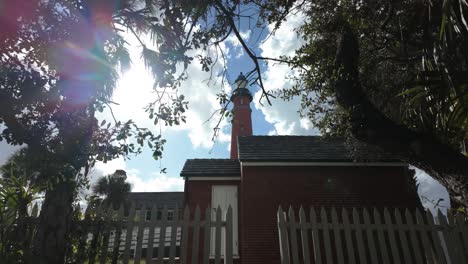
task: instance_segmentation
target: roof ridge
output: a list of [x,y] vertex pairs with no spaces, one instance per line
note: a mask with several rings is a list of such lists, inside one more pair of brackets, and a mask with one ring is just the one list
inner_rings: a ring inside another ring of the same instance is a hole
[[250,136],[245,135],[243,136],[237,136],[240,137],[317,137],[324,138],[327,136],[317,135],[248,135]]
[[355,144],[348,144],[345,138],[337,137],[295,135],[261,136],[249,136],[239,137],[239,158],[241,161],[256,160],[291,160],[329,161],[358,160],[368,160],[374,162],[397,160],[399,159],[376,148],[363,143]]
[[230,160],[234,161],[232,159],[228,158],[194,158],[192,159],[186,159],[189,160],[221,160],[232,161]]
[[129,192],[129,194],[155,194],[155,193],[160,194],[182,194],[185,192],[181,191],[177,191],[161,192],[157,192],[151,191],[153,192]]

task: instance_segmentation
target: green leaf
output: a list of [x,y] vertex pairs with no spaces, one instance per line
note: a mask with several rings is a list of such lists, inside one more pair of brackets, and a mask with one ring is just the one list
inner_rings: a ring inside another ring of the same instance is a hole
[[422,92],[424,91],[424,86],[418,86],[411,88],[404,91],[396,95],[398,96],[402,96],[409,95],[409,94]]
[[439,39],[441,42],[443,35],[443,34],[445,30],[446,21],[447,17],[445,13],[442,17],[441,28],[440,27]]
[[153,153],[153,157],[155,160],[159,160],[160,157],[161,159],[162,153],[159,149],[155,150]]

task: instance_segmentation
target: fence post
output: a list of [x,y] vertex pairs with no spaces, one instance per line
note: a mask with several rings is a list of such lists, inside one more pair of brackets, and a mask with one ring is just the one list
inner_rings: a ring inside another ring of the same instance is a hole
[[462,251],[463,246],[463,242],[459,240],[459,236],[456,226],[457,228],[453,214],[450,210],[447,213],[448,225],[450,226],[449,233],[452,247],[453,257],[455,258],[455,262],[458,263],[467,263],[463,261],[463,249]]
[[227,211],[226,218],[226,227],[225,244],[225,248],[224,263],[227,264],[232,264],[233,252],[233,217],[232,208],[233,207],[229,206]]
[[148,239],[146,257],[146,263],[151,263],[153,256],[154,241],[154,237],[156,225],[158,221],[157,218],[158,206],[157,204],[153,204],[151,208],[151,218],[149,224],[149,228]]
[[373,208],[373,212],[374,222],[376,227],[378,238],[381,255],[384,264],[389,264],[390,262],[387,246],[385,240],[382,222],[380,212],[375,208]]
[[216,214],[215,219],[216,220],[215,225],[215,253],[215,264],[220,264],[221,246],[221,225],[222,220],[221,209],[219,205],[216,210]]
[[376,249],[374,240],[372,224],[371,225],[370,216],[368,211],[365,207],[363,210],[363,217],[366,230],[367,240],[370,253],[371,262],[374,263],[378,263],[378,261]]
[[124,264],[128,264],[130,256],[131,246],[133,235],[134,218],[135,216],[136,210],[136,206],[133,202],[130,207],[129,214],[127,220],[126,235],[124,249],[123,262]]
[[391,216],[388,209],[384,207],[384,221],[383,219],[384,225],[388,230],[388,234],[390,245],[390,247],[392,258],[393,263],[397,264],[401,263],[400,259],[400,255],[398,249],[395,237],[395,225],[393,225]]
[[307,230],[308,230],[306,217],[305,212],[302,206],[301,205],[299,212],[299,219],[300,223],[299,224],[301,232],[302,251],[303,255],[303,260],[304,264],[310,264],[310,256],[308,238],[308,234]]
[[105,264],[106,262],[108,251],[109,242],[111,229],[110,225],[112,209],[110,205],[107,209],[103,210],[104,220],[104,227],[102,244],[101,249],[100,264]]
[[183,219],[183,221],[181,235],[182,236],[180,248],[181,254],[180,259],[181,257],[181,264],[187,264],[188,244],[189,231],[190,211],[187,205],[184,210]]
[[285,214],[283,210],[280,205],[277,215],[279,239],[280,243],[280,247],[281,263],[284,264],[289,264],[290,259],[289,254],[289,241],[287,233],[287,229],[285,221]]
[[145,224],[145,218],[146,208],[144,204],[141,204],[141,205],[138,216],[137,225],[138,230],[137,232],[136,243],[134,252],[134,264],[139,264],[141,259],[142,244],[143,240]]
[[337,256],[337,262],[341,264],[344,264],[344,256],[342,246],[341,233],[340,235],[339,222],[338,217],[336,209],[332,206],[331,213],[332,227],[334,235],[336,252]]
[[363,230],[359,214],[356,208],[352,208],[353,223],[353,227],[355,227],[356,231],[356,239],[358,248],[359,258],[359,263],[363,264],[367,264],[367,260],[366,253],[364,249]]
[[464,221],[464,218],[462,214],[458,214],[455,220],[456,220],[456,227],[455,229],[459,238],[463,241],[460,242],[460,246],[462,249],[462,253],[464,253],[463,257],[465,264],[468,260],[468,223]]
[[122,230],[122,224],[124,213],[124,204],[121,204],[118,211],[116,217],[112,216],[112,221],[114,224],[115,228],[115,232],[113,242],[113,249],[111,261],[112,264],[117,264],[119,255],[121,238]]
[[345,237],[346,246],[348,255],[348,263],[353,264],[355,264],[355,256],[354,249],[352,241],[352,236],[350,222],[348,212],[343,206],[341,216],[342,214],[342,219]]
[[209,264],[211,245],[210,246],[211,236],[211,210],[213,210],[209,207],[208,206],[205,210],[204,232],[204,245],[203,250],[204,254],[203,259],[203,264]]
[[412,246],[414,259],[415,259],[417,264],[422,264],[423,262],[421,257],[421,253],[419,243],[417,239],[417,233],[413,220],[412,216],[408,209],[405,209],[406,226],[407,225],[408,226],[410,235],[410,242]]
[[329,229],[329,225],[327,213],[324,207],[322,207],[320,211],[320,215],[322,228],[323,233],[325,250],[326,258],[326,263],[333,263],[332,253],[331,246]]
[[445,244],[445,249],[444,251],[446,255],[446,258],[450,259],[450,263],[456,263],[457,260],[455,256],[455,252],[453,242],[450,235],[449,226],[446,218],[443,214],[439,208],[437,215],[437,219],[438,217],[439,224],[442,228],[442,231],[443,239],[440,240]]
[[429,264],[433,264],[434,262],[433,251],[430,242],[429,243],[427,232],[428,234],[427,226],[421,214],[419,209],[416,209],[416,221],[418,225],[421,229],[420,236],[422,241],[423,249],[423,257],[425,257],[427,263]]
[[291,250],[292,259],[292,263],[294,264],[298,264],[299,262],[298,250],[297,239],[297,232],[295,216],[294,212],[291,206],[290,205],[288,212],[289,217],[288,222],[287,220],[290,230],[289,229]]
[[199,239],[200,227],[200,218],[201,212],[199,205],[197,205],[195,211],[194,219],[193,224],[193,233],[192,246],[192,250],[191,254],[192,256],[191,263],[194,264],[198,264],[199,254],[199,243],[200,237]]
[[412,263],[408,245],[407,238],[405,230],[405,226],[402,223],[402,219],[400,211],[396,208],[395,209],[395,214],[396,224],[399,231],[399,236],[401,244],[403,251],[404,262],[407,263]]
[[93,264],[96,260],[96,254],[97,254],[99,238],[100,238],[103,225],[103,220],[101,219],[104,209],[102,204],[96,208],[96,213],[93,225],[93,231],[89,254],[88,258],[88,262],[89,264]]
[[170,224],[171,224],[171,239],[170,243],[169,262],[170,264],[174,264],[176,252],[177,235],[179,223],[179,210],[177,205],[174,210],[173,217],[173,218]]
[[320,245],[320,241],[319,230],[317,226],[317,215],[315,210],[313,206],[310,209],[310,219],[312,227],[312,240],[314,252],[314,263],[321,264],[322,262],[321,252]]
[[430,231],[430,236],[435,249],[434,254],[435,252],[437,263],[440,264],[446,264],[447,260],[445,256],[444,251],[442,247],[442,239],[439,235],[439,231],[437,231],[436,226],[434,222],[434,217],[429,209],[427,209],[426,212],[426,219],[431,232]]
[[168,210],[166,205],[164,205],[160,223],[159,222],[160,229],[159,236],[158,251],[158,255],[156,263],[163,264],[164,262],[165,248],[166,230],[168,214]]

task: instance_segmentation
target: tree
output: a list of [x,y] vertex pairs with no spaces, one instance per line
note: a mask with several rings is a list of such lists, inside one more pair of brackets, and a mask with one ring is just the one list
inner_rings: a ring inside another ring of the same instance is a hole
[[[78,187],[86,182],[86,178],[90,168],[97,161],[107,161],[117,157],[140,153],[145,141],[154,152],[154,158],[160,157],[164,141],[160,135],[154,135],[149,129],[137,127],[131,120],[123,122],[117,120],[98,122],[95,116],[96,111],[102,111],[112,103],[110,100],[118,73],[114,65],[124,68],[129,62],[124,41],[115,23],[120,23],[136,29],[138,18],[138,10],[133,14],[127,13],[132,7],[128,7],[127,3],[102,5],[100,1],[21,1],[5,3],[6,16],[2,16],[2,23],[7,26],[0,36],[1,47],[0,52],[0,122],[2,129],[0,140],[5,139],[8,143],[16,145],[26,145],[34,158],[34,167],[46,180],[46,193],[40,216],[35,249],[39,263],[63,263],[72,212],[72,204]],[[186,108],[182,108],[171,113],[179,113]]]
[[302,5],[307,18],[299,33],[308,41],[296,54],[293,65],[301,71],[300,80],[295,87],[283,92],[286,98],[297,95],[302,96],[303,112],[324,132],[350,135],[360,140],[377,146],[424,170],[448,189],[453,207],[468,207],[468,161],[466,154],[468,123],[468,89],[466,76],[468,57],[468,27],[465,21],[468,5],[463,1],[421,1],[361,2],[349,1],[339,2],[315,1],[309,5]]
[[125,205],[127,201],[128,194],[131,190],[131,185],[126,181],[127,179],[126,172],[122,170],[116,170],[113,174],[105,176],[100,177],[96,183],[93,187],[93,195],[100,197],[104,197],[101,202],[102,206],[108,207],[112,206],[113,210],[118,210],[119,207]]
[[[96,160],[104,161],[138,152],[147,141],[157,159],[161,154],[163,140],[146,129],[137,127],[132,121],[97,122],[95,112],[110,109],[112,92],[118,75],[114,65],[124,69],[129,62],[122,30],[127,29],[140,41],[144,62],[156,79],[154,87],[158,97],[147,108],[149,119],[171,125],[183,122],[187,101],[176,91],[186,77],[187,64],[198,62],[209,72],[222,50],[219,45],[231,34],[235,35],[254,64],[254,68],[245,75],[263,90],[262,99],[269,103],[272,96],[263,85],[261,62],[286,63],[300,71],[296,86],[283,92],[284,99],[300,95],[303,99],[303,112],[326,133],[348,135],[376,145],[427,171],[448,188],[454,204],[468,207],[467,182],[467,160],[457,147],[466,137],[467,118],[466,103],[467,29],[465,15],[467,8],[465,1],[393,1],[388,3],[361,1],[269,1],[263,0],[241,1],[171,1],[69,0],[31,1],[21,0],[5,4],[6,16],[1,18],[7,29],[0,36],[0,76],[0,123],[5,127],[0,138],[17,145],[24,144],[37,155],[41,175],[46,175],[48,186],[42,211],[37,249],[42,263],[62,263],[74,193]],[[287,16],[300,10],[306,21],[299,31],[306,43],[293,58],[266,58],[256,55],[242,38],[238,26],[241,21],[255,19],[261,28],[271,25],[277,29]],[[204,54],[193,57],[186,55],[193,49],[205,50]],[[150,35],[153,43],[146,43],[139,37],[143,34]],[[220,93],[220,102],[226,104],[228,96]],[[342,39],[339,46],[336,41],[340,35]],[[209,53],[212,47],[219,53]]]
[[27,165],[27,149],[23,148],[18,151],[11,156],[4,165],[0,167],[0,258],[7,262],[26,263],[31,259],[31,240],[27,235],[33,228],[28,221],[28,210],[33,208],[33,202],[40,197],[40,193],[44,190],[38,181],[37,173]]

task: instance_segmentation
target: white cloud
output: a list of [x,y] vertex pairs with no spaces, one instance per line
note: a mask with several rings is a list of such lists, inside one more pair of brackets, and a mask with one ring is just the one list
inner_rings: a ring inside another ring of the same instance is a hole
[[126,164],[125,160],[122,158],[118,158],[107,162],[107,163],[100,162],[96,162],[96,164],[93,168],[91,172],[91,176],[90,177],[92,182],[94,182],[96,178],[100,177],[98,176],[108,175],[113,173],[117,170],[125,170],[127,165]]
[[[297,111],[300,109],[300,98],[295,98],[289,101],[285,101],[280,99],[272,100],[272,106],[270,106],[263,100],[263,107],[259,102],[261,95],[261,90],[254,95],[255,107],[261,110],[265,116],[266,121],[274,125],[274,130],[269,133],[270,135],[278,134],[282,135],[317,134],[317,130],[313,128],[307,119],[301,119]],[[265,42],[260,45],[261,55],[265,57],[277,58],[283,55],[289,56],[294,55],[295,50],[303,44],[303,40],[299,38],[294,30],[298,28],[303,22],[303,16],[298,14],[288,18],[277,31],[275,35],[269,37]],[[263,74],[264,82],[264,87],[269,91],[278,91],[282,89],[291,87],[294,82],[287,78],[296,74],[289,66],[281,64],[269,62],[267,69]],[[270,31],[273,29],[271,25]]]
[[[171,130],[186,130],[194,148],[195,147],[211,148],[213,144],[211,140],[213,133],[213,129],[219,119],[219,115],[214,115],[212,119],[205,123],[213,113],[221,108],[215,95],[224,89],[229,93],[230,87],[222,83],[216,76],[224,70],[224,62],[220,59],[210,72],[204,72],[196,57],[201,51],[191,51],[188,55],[195,58],[193,62],[188,67],[187,71],[188,77],[179,88],[178,94],[183,94],[189,102],[189,108],[185,114],[187,122],[178,126],[170,127],[166,127],[162,124],[154,125],[143,108],[151,102],[155,101],[157,95],[153,90],[154,79],[145,67],[140,57],[140,48],[137,42],[129,35],[129,42],[131,47],[130,52],[133,64],[130,70],[122,76],[113,95],[113,101],[119,104],[111,106],[117,119],[124,121],[130,119],[134,120],[139,126],[151,128],[155,133],[163,132],[163,138],[165,132],[170,133]],[[230,140],[230,137],[221,132],[218,138],[218,142],[226,142]],[[225,55],[229,53],[229,49],[221,42],[221,47]],[[112,120],[111,114],[107,111],[103,116],[108,120]],[[228,124],[225,120],[220,125],[221,130]],[[207,51],[213,53],[217,51],[214,48]],[[173,91],[165,91],[171,93]]]
[[[4,164],[8,159],[11,155],[21,148],[20,146],[16,146],[10,145],[4,141],[1,141],[0,144],[0,166]],[[4,128],[2,127],[1,126],[0,131]]]
[[[127,180],[132,186],[132,192],[155,192],[178,191],[183,191],[184,182],[182,178],[174,176],[171,176],[157,172],[154,172],[149,175],[144,176],[140,170],[135,168],[129,168],[124,159],[122,158],[118,158],[106,163],[98,162],[93,169],[90,176],[90,182],[92,187],[100,176],[108,175],[113,173],[117,170],[125,170],[127,174]],[[82,193],[85,194],[89,194],[88,189]]]
[[[242,39],[246,42],[248,42],[250,38],[252,32],[249,28],[248,30],[239,32],[240,35]],[[239,47],[241,46],[241,44],[237,37],[233,34],[232,34],[228,37],[227,41],[233,43],[234,46]]]
[[144,179],[139,175],[139,171],[135,170],[128,170],[127,173],[128,180],[132,185],[132,192],[157,192],[180,191],[184,191],[184,182],[182,178],[178,177],[171,177],[167,175],[158,173],[153,173],[150,178]]
[[[234,50],[231,52],[234,53],[236,59],[238,59],[244,55],[244,49],[241,44],[239,40],[235,34],[231,34],[228,38],[227,36],[226,42],[232,46]],[[249,30],[239,32],[240,35],[245,42],[249,42],[248,41],[250,38],[252,32],[249,28]]]
[[[223,60],[219,60],[213,68],[211,73],[202,71],[202,67],[196,60],[187,68],[188,79],[184,81],[179,90],[186,97],[189,102],[189,106],[186,113],[187,119],[187,123],[179,126],[168,128],[176,130],[187,130],[190,139],[194,147],[211,148],[213,144],[212,140],[213,130],[220,118],[219,114],[215,114],[210,120],[208,120],[213,113],[221,108],[216,95],[224,90],[228,93],[231,88],[227,84],[223,84],[216,76],[224,70]],[[228,142],[230,139],[229,135],[223,133],[223,128],[229,124],[225,118],[220,124],[220,133],[217,139],[220,142]],[[194,56],[195,52],[188,55]],[[216,52],[213,48],[210,52]],[[223,46],[224,51],[226,52],[225,46]]]

